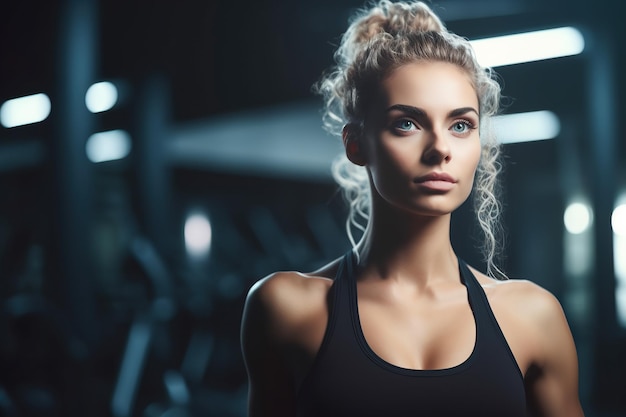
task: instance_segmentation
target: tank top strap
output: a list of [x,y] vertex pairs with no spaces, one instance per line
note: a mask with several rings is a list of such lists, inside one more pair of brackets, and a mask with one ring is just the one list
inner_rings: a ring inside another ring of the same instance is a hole
[[470,305],[476,317],[477,321],[481,322],[483,321],[478,319],[487,319],[491,310],[487,299],[483,289],[474,274],[472,273],[464,259],[458,258],[459,270],[462,283],[466,286]]
[[353,250],[349,250],[344,255],[339,264],[331,289],[332,293],[330,299],[329,324],[333,329],[337,324],[344,331],[352,327],[352,313],[351,309],[353,293],[352,289],[355,270],[357,260],[357,256]]
[[325,354],[331,340],[345,337],[346,329],[352,328],[350,309],[350,296],[349,281],[353,274],[355,260],[355,256],[352,250],[346,252],[340,261],[329,294],[329,307],[327,327],[319,350],[317,356],[316,361]]
[[523,381],[523,375],[495,316],[488,300],[487,295],[475,276],[471,271],[465,261],[459,258],[459,268],[461,273],[461,277],[467,289],[469,302],[475,316],[477,325],[477,331],[481,332],[481,336],[477,340],[481,339],[486,341],[490,339],[493,343],[488,344],[492,350],[498,347],[503,349],[517,371],[519,376]]
[[350,249],[345,253],[343,257],[338,271],[337,276],[342,275],[344,278],[344,280],[354,276],[354,271],[357,261],[357,255],[354,249]]

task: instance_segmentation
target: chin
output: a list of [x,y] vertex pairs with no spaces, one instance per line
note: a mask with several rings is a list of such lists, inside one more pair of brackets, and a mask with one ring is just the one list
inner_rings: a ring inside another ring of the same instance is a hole
[[425,217],[438,217],[450,215],[455,209],[437,208],[425,208],[423,209],[414,211],[416,215],[419,215]]
[[417,204],[405,206],[395,205],[395,207],[410,215],[421,217],[438,217],[445,216],[449,215],[457,209],[461,205],[445,204],[434,204],[430,205],[426,204]]
[[426,216],[440,216],[449,215],[460,207],[467,199],[457,199],[447,198],[435,199],[433,198],[428,201],[416,201],[410,210],[411,211],[419,215]]
[[382,209],[383,212],[389,209],[392,211],[389,215],[393,215],[393,211],[398,210],[406,214],[425,217],[436,217],[449,215],[456,210],[468,199],[469,195],[457,193],[431,194],[424,194],[420,193],[420,195],[414,195],[408,198],[397,196],[394,198],[390,196],[384,197],[378,194],[379,199],[377,204],[375,196],[374,201],[374,205],[382,205],[380,207],[388,207],[388,209]]

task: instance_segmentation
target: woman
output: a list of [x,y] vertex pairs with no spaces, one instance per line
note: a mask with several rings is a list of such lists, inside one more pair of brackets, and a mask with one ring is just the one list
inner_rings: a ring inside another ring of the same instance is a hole
[[[242,346],[249,377],[249,416],[262,416],[524,416],[529,415],[574,417],[583,415],[578,396],[577,357],[570,330],[557,299],[530,281],[493,279],[503,275],[494,264],[497,203],[494,194],[498,149],[489,133],[488,119],[498,111],[500,89],[489,72],[479,66],[467,41],[447,31],[436,15],[423,3],[391,3],[384,0],[355,18],[336,53],[337,67],[320,82],[319,89],[326,98],[328,123],[339,123],[349,165],[339,162],[333,170],[351,204],[348,231],[354,250],[313,273],[279,272],[260,280],[249,292],[242,322]],[[469,267],[455,255],[450,240],[450,215],[474,191],[476,212],[485,236],[488,275]],[[357,244],[350,232],[360,218],[368,221]]]

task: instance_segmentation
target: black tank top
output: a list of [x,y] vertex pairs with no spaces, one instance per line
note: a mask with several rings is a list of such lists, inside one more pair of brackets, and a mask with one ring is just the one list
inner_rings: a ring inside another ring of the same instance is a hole
[[526,402],[523,377],[490,307],[484,291],[465,263],[459,259],[460,279],[467,289],[469,303],[473,312],[476,328],[476,337],[473,352],[464,362],[451,368],[436,370],[418,370],[402,368],[389,363],[376,355],[368,345],[362,332],[358,315],[356,284],[353,272],[356,258],[350,251],[342,260],[331,288],[328,323],[320,349],[298,392],[297,409],[299,417],[397,417],[434,416],[526,417]]

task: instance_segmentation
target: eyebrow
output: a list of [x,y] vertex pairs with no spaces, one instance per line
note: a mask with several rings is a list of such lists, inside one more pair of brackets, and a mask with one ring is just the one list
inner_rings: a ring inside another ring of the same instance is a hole
[[[414,117],[424,117],[427,113],[422,109],[412,106],[400,104],[396,104],[387,108],[387,112],[398,110],[408,114]],[[478,117],[479,115],[477,110],[472,107],[461,107],[453,110],[448,113],[448,117],[452,118],[461,116],[470,112],[474,112]]]

